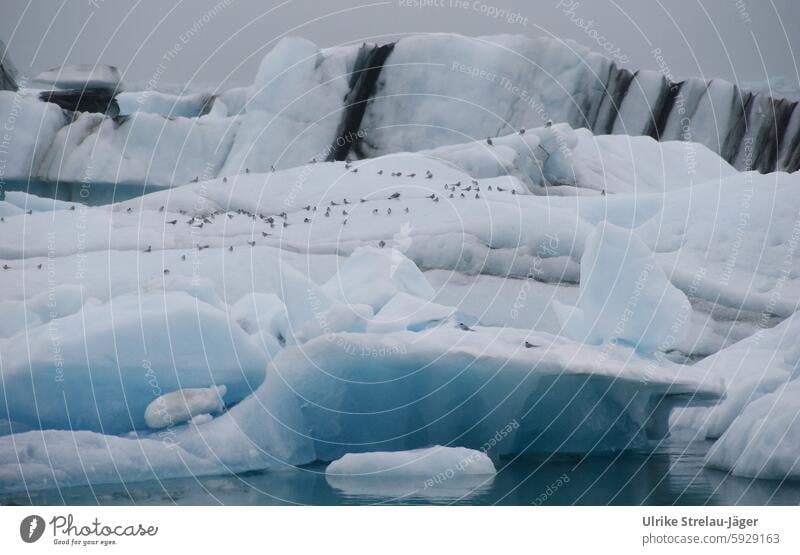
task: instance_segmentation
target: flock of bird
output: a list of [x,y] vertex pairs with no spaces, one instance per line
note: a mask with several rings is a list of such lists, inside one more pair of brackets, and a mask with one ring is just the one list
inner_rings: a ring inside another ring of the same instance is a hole
[[[271,230],[285,228],[293,224],[288,221],[288,215],[285,211],[274,215],[253,212],[243,209],[232,211],[219,210],[203,215],[188,215],[187,210],[178,210],[180,216],[190,216],[182,223],[190,227],[200,229],[209,224],[213,224],[217,217],[225,216],[229,219],[242,216],[263,224]],[[353,210],[352,205],[364,203],[368,201],[362,197],[356,202],[344,198],[337,202],[332,200],[325,207],[308,205],[302,208],[305,213],[302,223],[307,224],[313,223],[314,214],[321,213],[323,218],[331,218],[340,213],[343,219],[341,225],[347,225]],[[433,193],[425,197],[437,204],[445,195],[450,199],[464,199],[468,198],[481,199],[482,190],[477,180],[472,179],[467,186],[460,181],[443,184],[444,195]],[[409,214],[411,209],[406,206],[394,211],[389,206],[385,211],[376,208],[371,211],[373,215],[400,213]],[[489,191],[506,192],[516,196],[517,190],[489,185],[485,189]],[[385,200],[400,201],[402,197],[401,192],[393,192]],[[165,225],[178,225],[182,219],[175,218],[163,221]],[[345,169],[356,174],[359,170],[349,162],[345,162]],[[210,248],[210,244],[197,244],[196,248],[200,251]],[[262,238],[270,237],[275,231],[260,231]],[[426,170],[424,179],[433,179],[434,175],[430,170]],[[400,178],[404,176],[402,171],[393,171],[391,176]],[[152,245],[148,245],[142,252],[149,253],[153,252]],[[417,176],[416,172],[405,173],[406,177],[413,178]],[[127,207],[124,212],[131,215],[134,211],[133,207]],[[246,243],[253,248],[256,244],[256,240],[251,240]],[[6,262],[1,269],[7,270],[12,269]],[[386,246],[386,241],[379,241],[378,245],[382,247]],[[157,211],[165,212],[166,208],[163,204]],[[384,175],[384,170],[377,170],[377,175]],[[234,246],[230,245],[228,251],[233,252]],[[5,222],[4,218],[0,217],[0,223]],[[26,214],[32,214],[32,210],[27,210]],[[74,205],[68,210],[75,211]],[[164,270],[164,274],[169,274],[169,270]],[[227,178],[223,178],[223,182],[227,182]],[[181,260],[186,259],[185,254]],[[248,168],[245,173],[250,173]],[[41,263],[37,267],[41,269]]]
[[[182,209],[177,212],[182,216],[190,216],[183,223],[188,226],[199,229],[215,222],[216,218],[222,216],[232,219],[238,216],[246,217],[255,222],[259,221],[271,230],[286,228],[292,225],[288,220],[288,215],[285,211],[274,215],[256,213],[243,209],[232,211],[218,210],[205,215],[190,215]],[[357,203],[344,198],[337,202],[331,199],[322,212],[322,206],[305,205],[302,209],[306,214],[303,220],[303,224],[310,224],[315,213],[322,213],[325,218],[329,218],[340,211],[343,218],[342,225],[346,225],[353,209],[353,205],[367,202],[365,198],[360,198]],[[444,194],[450,199],[465,199],[474,195],[474,199],[480,199],[481,188],[479,182],[473,179],[468,185],[463,185],[461,181],[443,184]],[[517,194],[517,190],[488,185],[486,191],[509,192],[513,195]],[[400,201],[402,197],[401,192],[393,192],[385,200]],[[435,203],[440,202],[440,195],[433,193],[425,197]],[[164,221],[165,225],[178,225],[181,219],[176,218]],[[210,244],[197,244],[196,249],[200,251],[210,248]],[[468,326],[459,322],[458,327],[464,331],[475,331]],[[344,167],[353,173],[358,173],[358,168],[352,168],[350,163],[346,163]],[[526,349],[540,347],[525,340],[524,345]],[[424,179],[434,179],[434,174],[427,169]],[[391,172],[392,177],[403,177],[403,173],[399,171]],[[261,230],[262,238],[270,237],[273,233]],[[388,217],[397,212],[388,207],[385,212]],[[371,213],[377,216],[384,212],[376,207]],[[148,245],[142,252],[153,253],[152,245]],[[410,207],[404,206],[401,213],[410,214]],[[256,247],[256,240],[246,241],[250,247]],[[126,207],[125,214],[134,213],[133,207]],[[377,245],[382,248],[386,246],[386,241],[380,240]],[[6,262],[1,269],[6,270],[13,269]],[[406,173],[406,177],[415,178],[417,173]],[[157,211],[166,212],[166,206],[162,205]],[[235,246],[229,245],[226,250],[233,252]],[[181,254],[181,261],[187,261],[186,254]],[[168,269],[164,269],[163,274],[168,275],[172,272]],[[384,170],[378,170],[377,175],[383,175]],[[39,263],[36,269],[41,269],[43,265]],[[5,222],[4,218],[0,217],[0,223]],[[68,209],[75,211],[74,205]],[[32,210],[27,210],[26,214],[31,214]],[[491,145],[491,138],[486,141]],[[223,178],[223,182],[227,182],[227,178]]]

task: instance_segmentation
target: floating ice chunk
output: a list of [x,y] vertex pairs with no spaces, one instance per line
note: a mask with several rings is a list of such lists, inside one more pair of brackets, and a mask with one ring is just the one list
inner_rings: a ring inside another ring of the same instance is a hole
[[575,339],[597,345],[608,340],[620,340],[644,351],[668,350],[683,341],[686,333],[686,322],[691,314],[692,308],[685,294],[671,284],[646,245],[632,232],[603,221],[588,238],[581,261],[581,290],[576,310],[569,314],[559,311],[566,332]]
[[437,445],[433,447],[399,452],[382,452],[352,453],[330,463],[326,469],[326,474],[330,476],[378,476],[383,477],[412,476],[433,478],[440,475],[452,477],[460,474],[483,475],[496,475],[496,469],[490,458],[484,452],[460,447],[446,447]]
[[355,497],[414,498],[463,498],[472,496],[490,487],[497,470],[485,452],[464,448],[435,446],[409,451],[357,453],[347,455],[331,463],[326,470],[326,480],[330,486]]
[[79,64],[75,65],[68,65],[41,72],[34,77],[33,81],[58,88],[71,89],[90,88],[94,87],[119,88],[121,79],[118,68],[110,65],[88,64]]
[[228,390],[224,384],[207,388],[190,388],[180,389],[160,396],[154,400],[147,406],[144,416],[147,426],[152,429],[159,429],[182,423],[202,414],[221,412],[224,408],[223,398]]
[[398,293],[403,292],[420,298],[429,300],[433,298],[434,291],[418,267],[401,252],[394,248],[381,249],[373,247],[360,247],[355,250],[323,288],[329,295],[349,304],[367,304],[378,310]]

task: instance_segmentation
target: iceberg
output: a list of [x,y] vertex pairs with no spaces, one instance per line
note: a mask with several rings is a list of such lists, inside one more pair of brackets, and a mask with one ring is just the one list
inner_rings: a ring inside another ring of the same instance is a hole
[[[508,35],[472,38],[448,33],[404,37],[395,43],[320,48],[305,39],[285,36],[265,56],[251,85],[222,91],[178,94],[151,90],[119,92],[119,76],[112,67],[94,66],[54,69],[39,76],[43,82],[66,89],[49,92],[39,101],[31,89],[19,92],[32,102],[96,117],[62,119],[57,126],[40,128],[34,123],[14,126],[13,135],[36,135],[42,151],[50,153],[51,163],[13,169],[6,177],[23,180],[32,175],[46,181],[81,181],[88,169],[98,168],[102,175],[89,177],[96,182],[176,186],[191,181],[302,166],[312,161],[366,159],[393,153],[426,151],[516,135],[554,123],[621,140],[611,143],[614,155],[629,160],[622,165],[635,165],[639,176],[656,173],[662,165],[635,164],[636,145],[626,151],[618,146],[646,144],[635,137],[691,144],[671,148],[684,151],[681,166],[704,167],[703,172],[714,172],[709,154],[719,154],[718,172],[726,172],[728,163],[740,170],[793,171],[800,168],[800,112],[794,99],[774,97],[719,80],[688,79],[674,84],[656,71],[628,71],[607,58],[569,41]],[[556,149],[533,144],[534,158],[551,158],[549,168],[512,164],[514,144],[498,144],[496,166],[540,179],[542,171],[555,182],[572,175],[563,170],[574,140],[565,136]],[[115,144],[117,149],[94,151],[85,145]],[[448,156],[465,160],[467,153],[454,149]],[[485,161],[470,163],[475,171],[489,167]],[[611,170],[613,187],[631,187],[632,183],[620,184]],[[164,152],[180,152],[180,156],[158,160]],[[123,143],[132,147],[122,157],[118,151]],[[671,174],[673,165],[664,163],[662,173]],[[158,171],[147,172],[149,165],[162,166]],[[67,160],[63,168],[51,161]],[[42,105],[27,111],[42,112]]]

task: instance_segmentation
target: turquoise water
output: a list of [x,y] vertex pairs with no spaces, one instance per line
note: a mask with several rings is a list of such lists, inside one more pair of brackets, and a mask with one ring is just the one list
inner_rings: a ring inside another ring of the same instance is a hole
[[65,201],[76,202],[92,206],[105,205],[128,200],[150,193],[164,189],[164,187],[149,185],[135,184],[92,183],[70,182],[63,181],[57,182],[32,180],[9,180],[4,183],[4,190],[9,191],[22,191],[39,197],[50,198]]
[[498,473],[494,478],[451,479],[431,488],[425,488],[413,480],[392,480],[372,478],[348,478],[328,482],[322,464],[276,472],[253,472],[244,474],[74,488],[0,496],[2,504],[101,505],[276,505],[284,504],[327,505],[403,504],[530,505],[731,505],[800,504],[800,483],[743,479],[701,466],[711,442],[685,443],[670,441],[661,443],[656,450],[635,451],[614,455],[592,457],[520,458],[497,461]]

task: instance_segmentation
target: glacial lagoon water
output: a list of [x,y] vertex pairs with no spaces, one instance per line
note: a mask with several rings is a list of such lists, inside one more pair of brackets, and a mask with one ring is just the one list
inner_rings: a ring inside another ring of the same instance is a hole
[[132,483],[77,487],[0,496],[1,504],[90,505],[478,505],[766,505],[800,505],[800,483],[744,479],[703,467],[702,462],[711,442],[705,441],[688,443],[669,439],[652,448],[611,455],[584,457],[515,458],[496,461],[498,472],[493,478],[479,477],[443,480],[433,487],[420,487],[419,480],[366,478],[325,478],[325,464],[316,464],[289,470]]

